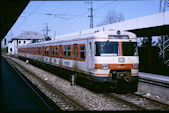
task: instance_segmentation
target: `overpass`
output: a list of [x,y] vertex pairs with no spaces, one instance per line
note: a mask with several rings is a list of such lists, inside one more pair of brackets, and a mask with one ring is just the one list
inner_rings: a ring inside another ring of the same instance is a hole
[[147,16],[127,20],[115,23],[102,26],[91,28],[93,29],[89,29],[81,31],[81,33],[91,33],[95,31],[109,30],[112,29],[121,30],[125,30],[133,32],[139,37],[155,36],[168,35],[169,33],[169,11],[161,13],[160,13]]
[[135,33],[138,37],[155,36],[168,35],[169,33],[169,11],[167,12],[165,12],[152,15],[141,17],[134,19],[132,19],[116,23],[108,25],[102,26],[105,27],[105,29],[117,29],[130,31]]

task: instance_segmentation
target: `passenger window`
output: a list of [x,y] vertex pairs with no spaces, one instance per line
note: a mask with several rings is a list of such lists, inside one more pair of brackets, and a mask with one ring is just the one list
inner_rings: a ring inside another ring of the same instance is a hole
[[64,57],[67,58],[71,58],[72,54],[71,56],[71,46],[64,46]]
[[71,56],[71,46],[68,46],[67,48],[68,54],[68,58],[72,57]]
[[52,55],[54,56],[58,56],[58,47],[52,47]]
[[45,47],[45,55],[49,55],[49,48],[47,47]]
[[41,48],[39,46],[38,51],[39,56],[41,53]]
[[66,53],[67,53],[66,49],[67,51],[67,46],[64,46],[64,56],[66,59],[67,55]]
[[32,48],[30,48],[30,54],[32,54]]
[[33,54],[36,54],[36,48],[33,49]]
[[80,59],[85,59],[85,45],[80,45]]
[[55,47],[55,56],[58,56],[58,47]]
[[62,57],[62,45],[59,45],[59,56]]

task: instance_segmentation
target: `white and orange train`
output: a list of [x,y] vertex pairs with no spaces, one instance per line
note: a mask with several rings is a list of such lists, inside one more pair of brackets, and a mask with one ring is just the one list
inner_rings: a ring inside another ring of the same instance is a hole
[[126,88],[131,89],[131,92],[136,92],[138,83],[139,61],[137,45],[136,35],[133,33],[125,31],[113,30],[107,31],[97,32],[86,34],[80,34],[76,36],[61,36],[56,39],[58,40],[53,40],[36,43],[29,44],[25,46],[18,47],[18,55],[20,56],[39,61],[49,64],[76,72],[79,77],[83,77],[90,81],[94,81],[100,83],[109,84],[120,88],[122,84]]

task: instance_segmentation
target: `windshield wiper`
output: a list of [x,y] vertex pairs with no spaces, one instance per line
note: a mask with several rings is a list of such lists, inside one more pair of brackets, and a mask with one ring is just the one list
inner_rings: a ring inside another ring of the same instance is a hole
[[104,45],[101,45],[101,46],[102,52],[105,46],[106,46],[109,41],[108,39]]

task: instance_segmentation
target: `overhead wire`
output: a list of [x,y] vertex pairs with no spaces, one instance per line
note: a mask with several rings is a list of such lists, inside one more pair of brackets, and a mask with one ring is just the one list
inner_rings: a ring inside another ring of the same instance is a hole
[[[59,17],[59,15],[64,15],[62,14],[52,14],[56,17],[57,16],[59,18],[67,19],[65,20],[58,25],[65,23],[65,22],[73,19],[81,16],[89,12],[87,11],[85,11],[85,12],[79,15],[72,15],[74,17],[72,17],[68,19],[63,17]],[[38,14],[38,13],[34,13],[44,4],[45,1],[43,1],[40,5],[29,14],[27,18],[26,16],[24,19],[24,21],[22,21],[22,22],[18,28],[19,30],[21,27],[29,17],[33,14]],[[108,5],[114,1],[112,1],[110,2],[105,4],[94,9],[95,10],[106,6],[107,5]],[[64,2],[61,3],[59,9],[63,4]],[[71,16],[71,15],[67,15],[66,13],[67,16]],[[43,14],[41,13],[39,13],[39,14]]]
[[67,21],[68,21],[81,16],[89,12],[87,11],[85,11],[85,12],[79,15],[73,16],[75,17],[70,18],[59,24],[57,25],[59,25],[66,22]]
[[94,8],[94,10],[102,8],[106,6],[111,5],[112,2],[113,2],[115,1],[111,1],[111,2],[109,2],[105,4],[103,4],[103,5],[96,8]]
[[[58,5],[57,10],[63,6],[64,2],[61,2],[59,6]],[[56,11],[56,9],[52,10],[54,11],[50,11],[52,12]]]
[[[62,24],[66,22],[75,18],[80,17],[88,13],[88,11],[83,12],[82,14],[73,16],[73,17],[63,21],[62,23],[61,21],[58,25],[57,23],[57,26]],[[99,9],[106,6],[111,4],[111,3],[115,1],[110,1],[112,2],[109,2],[94,9],[95,12],[97,8],[98,9]],[[98,12],[98,11],[97,10],[97,12]],[[103,14],[103,13],[102,12],[102,14]]]

